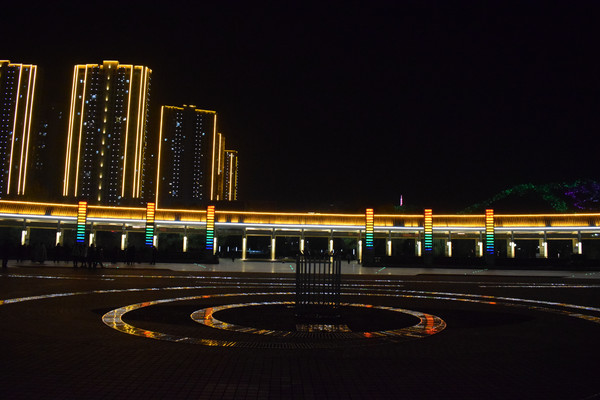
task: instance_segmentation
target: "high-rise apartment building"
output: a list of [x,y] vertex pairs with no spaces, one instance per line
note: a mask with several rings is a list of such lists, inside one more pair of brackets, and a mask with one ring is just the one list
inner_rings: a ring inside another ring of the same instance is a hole
[[37,65],[12,63],[7,60],[0,60],[0,198],[24,195],[26,190],[29,163],[28,159],[37,73]]
[[150,93],[151,70],[147,66],[131,65],[123,65],[116,61],[105,61],[101,64],[76,65],[74,68],[65,160],[63,188],[63,196],[86,200],[93,204],[119,205],[124,204],[134,204],[143,198],[144,167],[147,141],[147,123]]
[[218,183],[218,164],[219,135],[217,131],[217,113],[214,111],[199,109],[194,106],[183,105],[183,107],[161,106],[160,128],[158,152],[158,163],[156,185],[156,206],[165,207],[200,206],[217,199]]
[[237,151],[233,150],[225,150],[224,161],[225,159],[223,176],[224,186],[223,196],[225,201],[233,201],[237,200],[237,196],[238,168],[238,155]]

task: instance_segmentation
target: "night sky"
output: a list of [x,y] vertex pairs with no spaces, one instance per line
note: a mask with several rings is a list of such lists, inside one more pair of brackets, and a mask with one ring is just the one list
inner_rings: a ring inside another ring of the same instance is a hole
[[[2,38],[0,59],[37,64],[44,72],[44,96],[68,107],[73,64],[109,61],[147,65],[153,70],[150,123],[157,127],[160,106],[190,104],[217,111],[229,148],[240,151],[240,198],[255,207],[304,211],[387,209],[398,204],[401,194],[407,206],[432,207],[436,212],[460,210],[515,184],[572,181],[579,178],[597,179],[600,125],[600,72],[598,43],[600,35],[600,1],[521,1],[269,2],[144,2],[115,6],[102,2],[48,2],[35,8],[30,3],[3,10],[0,20]],[[148,138],[156,141],[157,130],[151,130]]]

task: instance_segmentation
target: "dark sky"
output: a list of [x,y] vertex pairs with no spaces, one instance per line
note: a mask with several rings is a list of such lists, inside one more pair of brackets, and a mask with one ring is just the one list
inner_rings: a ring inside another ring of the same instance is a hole
[[600,125],[600,72],[598,42],[600,38],[600,3],[596,1],[416,1],[384,2],[200,2],[128,2],[113,6],[105,2],[49,2],[34,9],[30,3],[0,17],[1,57],[16,62],[37,63],[45,72],[46,90],[67,103],[74,63],[100,63],[104,58],[148,66],[153,70],[150,120],[158,119],[160,105],[192,104],[219,112],[220,128],[230,147],[240,151],[240,198],[290,210],[326,210],[331,204],[360,211],[365,206],[383,207],[397,204],[401,193],[407,205],[432,207],[437,211],[457,211],[515,184],[571,181],[580,178],[597,179]]

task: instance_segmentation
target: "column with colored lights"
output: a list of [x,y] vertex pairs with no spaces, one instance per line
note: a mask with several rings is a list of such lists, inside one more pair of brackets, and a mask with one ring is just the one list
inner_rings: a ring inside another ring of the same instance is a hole
[[368,265],[374,261],[374,255],[373,257],[374,249],[374,210],[371,208],[367,208],[365,214],[365,242],[362,257],[363,261],[363,265]]
[[215,227],[215,206],[207,206],[206,221],[206,249],[209,254],[210,255],[214,254],[214,249]]
[[145,243],[147,247],[151,247],[154,243],[155,223],[155,202],[148,202],[146,209],[146,215],[145,238]]
[[366,213],[365,234],[365,245],[366,249],[372,250],[374,245],[374,210],[370,208],[366,209]]
[[77,222],[76,235],[76,242],[81,244],[85,244],[86,218],[87,220],[87,209],[88,205],[86,201],[80,201],[78,204]]
[[495,238],[495,232],[494,213],[493,209],[485,209],[485,252],[486,262],[490,263],[493,261],[495,253],[495,248],[494,244]]
[[424,231],[423,250],[423,254],[424,260],[426,264],[431,264],[433,257],[433,226],[432,209],[424,209]]

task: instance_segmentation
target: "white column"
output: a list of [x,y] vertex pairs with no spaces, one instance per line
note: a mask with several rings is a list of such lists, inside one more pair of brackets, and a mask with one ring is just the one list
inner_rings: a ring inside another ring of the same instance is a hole
[[542,258],[548,258],[548,250],[547,241],[544,239],[539,239],[539,257]]
[[213,254],[214,256],[217,252],[218,246],[218,242],[217,244],[218,239],[215,233],[215,236],[213,238]]
[[451,240],[447,240],[445,248],[445,256],[448,257],[452,257],[452,242]]
[[452,257],[452,245],[451,236],[451,232],[448,232],[448,238],[446,242],[445,248],[445,252],[444,252],[446,257]]
[[25,246],[25,245],[29,244],[29,228],[24,228],[21,232],[21,245]]
[[125,250],[127,248],[128,242],[128,233],[125,229],[125,227],[123,227],[123,230],[121,236],[121,250]]
[[388,233],[388,238],[386,244],[386,255],[389,257],[393,256],[392,255],[392,245],[391,232]]
[[271,238],[271,261],[275,261],[276,260],[275,256],[276,244],[276,238],[277,237],[273,236]]
[[514,242],[514,238],[510,238],[512,239],[507,239],[507,249],[508,255],[507,253],[508,258],[515,258],[516,252],[516,243]]
[[483,243],[481,239],[477,239],[476,242],[476,256],[479,257],[483,257]]
[[242,260],[246,260],[247,258],[247,238],[245,234],[244,234],[242,238]]
[[417,239],[415,243],[416,250],[416,254],[418,257],[422,257],[422,243],[420,239]]
[[64,242],[64,232],[62,228],[61,227],[61,223],[59,222],[58,221],[56,235],[55,246],[59,245],[60,244],[62,246]]
[[582,250],[581,232],[578,232],[577,239],[573,239],[573,254],[583,254]]
[[359,239],[358,242],[358,257],[359,263],[362,263],[362,239]]

